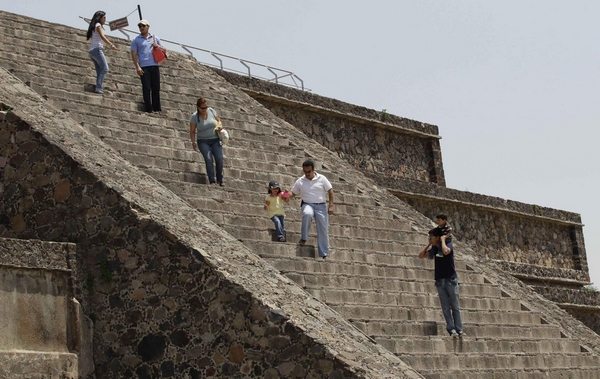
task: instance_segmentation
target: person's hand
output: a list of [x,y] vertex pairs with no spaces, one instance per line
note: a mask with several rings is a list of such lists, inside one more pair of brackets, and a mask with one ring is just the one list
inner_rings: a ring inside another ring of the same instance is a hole
[[197,144],[196,142],[192,142],[192,146],[194,151],[199,151],[198,148]]
[[111,46],[110,44],[112,50],[117,50],[117,47],[113,44],[111,42]]
[[144,74],[144,72],[142,68],[138,66],[136,70],[136,71],[139,76],[143,76]]
[[264,205],[263,209],[264,207],[264,211],[265,210],[269,209],[267,207],[267,205]]
[[334,209],[333,205],[329,205],[328,209],[328,213],[329,215],[333,215],[334,213]]
[[444,241],[446,240],[447,237],[448,239],[448,235],[443,235],[439,238]]

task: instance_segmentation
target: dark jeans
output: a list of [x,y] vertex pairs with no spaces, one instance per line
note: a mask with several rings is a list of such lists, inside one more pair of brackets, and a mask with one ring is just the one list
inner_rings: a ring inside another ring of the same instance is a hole
[[148,66],[146,67],[142,67],[144,74],[140,77],[142,84],[143,97],[146,112],[161,112],[160,93],[160,75],[159,66]]
[[223,155],[222,144],[219,138],[212,139],[198,139],[197,142],[198,147],[204,159],[206,168],[206,173],[210,183],[215,183],[215,171],[214,164],[216,164],[216,180],[219,184],[223,182]]

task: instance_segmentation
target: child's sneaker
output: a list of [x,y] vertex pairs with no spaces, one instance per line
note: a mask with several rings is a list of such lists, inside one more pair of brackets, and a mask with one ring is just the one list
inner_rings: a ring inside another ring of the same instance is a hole
[[457,332],[458,336],[461,338],[466,335],[462,330],[461,330]]
[[444,257],[443,253],[439,252],[434,256],[442,258],[443,257]]

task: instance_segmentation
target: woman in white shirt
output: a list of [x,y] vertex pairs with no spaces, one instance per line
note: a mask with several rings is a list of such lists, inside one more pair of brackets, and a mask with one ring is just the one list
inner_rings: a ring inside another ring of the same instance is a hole
[[91,46],[89,52],[89,56],[94,63],[97,75],[96,82],[95,93],[102,94],[103,92],[103,82],[105,77],[109,70],[105,55],[104,56],[103,42],[110,46],[112,50],[116,50],[115,45],[110,42],[105,36],[103,26],[106,21],[106,14],[102,11],[97,11],[94,15],[90,23],[86,36],[89,41],[91,37]]

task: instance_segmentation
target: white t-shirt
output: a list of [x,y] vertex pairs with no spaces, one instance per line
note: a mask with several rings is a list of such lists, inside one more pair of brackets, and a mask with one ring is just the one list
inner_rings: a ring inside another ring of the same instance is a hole
[[315,172],[315,177],[311,180],[303,176],[298,179],[291,188],[291,192],[301,197],[302,201],[309,203],[325,203],[327,199],[327,192],[333,187],[326,177]]
[[103,26],[99,23],[96,23],[96,24],[92,33],[90,50],[94,49],[95,48],[103,48],[103,42],[100,35],[97,31],[97,28]]

